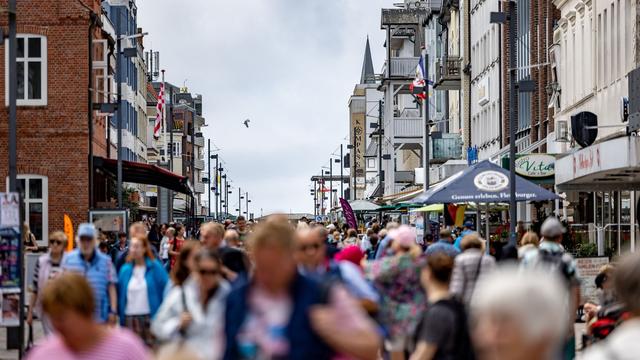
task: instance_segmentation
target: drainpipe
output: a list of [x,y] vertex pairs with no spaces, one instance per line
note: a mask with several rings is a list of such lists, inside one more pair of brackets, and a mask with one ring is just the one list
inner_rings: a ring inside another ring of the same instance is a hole
[[88,179],[89,183],[89,209],[92,209],[94,205],[94,172],[93,149],[93,137],[94,133],[93,124],[93,102],[92,98],[93,82],[93,51],[92,53],[93,45],[93,32],[100,21],[97,15],[93,11],[90,14],[90,23],[88,33],[88,81],[87,104],[88,127],[89,133],[89,175]]

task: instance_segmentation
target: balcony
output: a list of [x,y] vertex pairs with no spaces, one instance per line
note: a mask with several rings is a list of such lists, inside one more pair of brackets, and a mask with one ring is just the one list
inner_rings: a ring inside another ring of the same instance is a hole
[[201,194],[205,192],[205,184],[201,182],[196,182],[194,185],[194,189],[195,193],[199,193]]
[[456,56],[449,56],[449,57],[438,59],[436,63],[436,69],[434,89],[441,90],[461,90],[461,59]]
[[395,174],[395,182],[398,183],[413,183],[415,179],[415,172],[413,171],[396,171]]
[[423,120],[418,117],[399,117],[393,119],[394,125],[394,137],[397,139],[408,139],[415,138],[422,139],[424,133],[423,130]]
[[[415,78],[416,68],[419,61],[419,57],[409,57],[405,58],[392,58],[390,62],[391,63],[390,70],[388,75],[390,79],[411,79]],[[385,68],[387,66],[385,63]]]
[[195,168],[200,170],[204,170],[204,166],[205,166],[204,160],[200,159],[195,159],[194,162],[194,166]]
[[205,138],[196,136],[194,141],[196,146],[201,147],[201,148],[204,147],[204,139]]
[[432,156],[431,163],[443,163],[449,160],[462,158],[462,154],[463,142],[460,134],[434,132],[431,136],[432,152]]

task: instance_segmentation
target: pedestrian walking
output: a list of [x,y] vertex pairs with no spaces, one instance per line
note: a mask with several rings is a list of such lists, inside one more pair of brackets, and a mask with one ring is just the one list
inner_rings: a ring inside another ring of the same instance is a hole
[[37,261],[34,270],[33,281],[30,290],[30,297],[29,306],[27,314],[27,323],[32,327],[34,314],[41,320],[42,325],[45,336],[52,333],[53,329],[49,320],[45,315],[42,309],[42,291],[49,281],[57,277],[62,271],[61,264],[63,260],[67,241],[66,235],[62,231],[57,231],[49,235],[49,251],[45,254],[40,256]]
[[120,270],[118,280],[118,302],[120,325],[130,329],[139,335],[146,345],[152,348],[155,344],[150,329],[151,320],[155,315],[162,302],[168,280],[168,276],[161,263],[156,260],[151,249],[151,243],[144,237],[139,238],[132,238],[127,261]]
[[[392,239],[388,233],[392,230],[397,229],[400,225],[396,222],[387,222],[385,227],[379,235],[380,242],[376,253],[375,260],[380,259],[385,256],[386,256],[389,249],[389,245]],[[383,232],[384,229],[387,232]]]
[[[229,295],[225,320],[226,346],[225,359],[248,359],[283,358],[296,360],[311,359],[330,359],[334,352],[362,359],[376,359],[378,337],[373,330],[369,332],[367,318],[347,294],[346,290],[325,293],[317,283],[297,272],[294,254],[296,246],[294,230],[286,220],[274,218],[259,224],[250,239],[251,250],[255,263],[254,277],[251,282],[241,284]],[[325,305],[331,300],[340,303],[347,312],[341,313],[332,306]]]
[[345,238],[342,242],[342,247],[343,249],[350,246],[359,246],[359,243],[357,230],[353,229],[349,229],[346,234]]
[[532,231],[528,231],[523,234],[520,241],[520,246],[518,249],[518,259],[523,259],[529,251],[534,250],[534,251],[538,248],[539,244],[539,238],[536,233]]
[[629,318],[625,320],[604,340],[594,345],[585,352],[584,356],[584,360],[624,360],[637,359],[640,352],[640,344],[638,341],[640,334],[640,256],[636,253],[630,253],[623,258],[616,267],[613,277],[613,287],[618,299],[623,305],[626,312]]
[[[218,253],[223,264],[223,274],[227,280],[233,281],[237,278],[239,274],[246,274],[249,270],[250,266],[249,259],[243,251],[232,247],[226,246],[223,241],[224,240],[225,230],[221,224],[210,222],[202,224],[200,231],[200,240],[202,246]],[[227,230],[231,232],[236,230]]]
[[160,260],[167,271],[171,270],[170,269],[170,260],[169,253],[171,244],[174,240],[176,231],[173,227],[169,227],[165,232],[160,245],[159,254]]
[[462,251],[461,243],[463,238],[467,235],[473,232],[474,232],[474,227],[473,222],[469,221],[467,221],[463,224],[463,228],[461,232],[454,242],[454,245],[457,249]]
[[478,360],[558,360],[558,350],[566,338],[568,323],[567,319],[574,315],[567,312],[568,293],[562,281],[557,275],[536,269],[518,269],[509,265],[497,269],[479,282],[471,304],[471,332]]
[[521,262],[521,267],[526,268],[536,268],[550,274],[554,274],[562,278],[570,295],[568,303],[570,313],[572,316],[568,319],[569,325],[564,350],[564,359],[571,359],[575,358],[575,342],[574,325],[575,319],[580,302],[580,281],[578,272],[576,262],[572,255],[566,252],[561,244],[565,230],[561,222],[555,217],[550,217],[545,220],[541,226],[541,234],[543,238],[537,250],[527,252]]
[[[324,230],[321,226],[316,228],[297,231],[295,239],[296,245],[295,258],[299,272],[304,275],[317,281],[325,286],[330,286],[334,282],[339,282],[343,283],[352,296],[359,300],[369,310],[378,309],[380,299],[379,295],[371,285],[365,279],[362,269],[359,265],[348,261],[338,261],[342,258],[337,254],[343,253],[342,257],[353,250],[343,249],[332,258],[327,255],[327,249],[326,244],[323,240],[324,236]],[[352,246],[356,250],[360,251],[356,246]]]
[[462,302],[465,306],[469,306],[478,282],[483,276],[490,273],[495,269],[496,265],[495,259],[490,255],[485,254],[483,250],[483,242],[478,233],[473,232],[466,235],[461,242],[462,253],[455,258],[452,278],[450,287],[450,291],[453,296]]
[[449,229],[441,229],[439,235],[439,240],[427,247],[425,253],[427,256],[435,254],[437,252],[443,252],[454,259],[461,252],[453,245],[454,239]]
[[117,243],[112,246],[110,250],[110,254],[113,264],[116,264],[126,253],[128,249],[129,243],[128,244],[127,234],[124,232],[118,232],[118,239]]
[[202,248],[195,256],[195,273],[179,286],[172,288],[161,306],[152,322],[152,332],[160,340],[166,342],[183,342],[192,353],[199,355],[202,360],[220,359],[224,353],[225,340],[224,333],[225,301],[231,289],[230,285],[222,276],[222,264],[217,253],[212,249]]
[[381,296],[381,305],[380,320],[387,332],[387,337],[385,341],[385,349],[390,352],[392,360],[404,359],[406,352],[410,350],[410,339],[415,330],[421,315],[426,308],[426,299],[420,283],[421,261],[420,256],[422,252],[420,247],[416,243],[416,232],[407,225],[403,225],[396,229],[389,231],[388,235],[394,255],[384,257],[378,260],[368,263],[365,267],[366,276],[371,280]]
[[175,266],[176,260],[180,252],[180,250],[185,242],[184,234],[185,234],[185,227],[179,224],[175,225],[176,234],[172,241],[170,241],[169,255],[170,257],[170,267],[172,268]]
[[449,294],[449,284],[452,274],[454,262],[452,257],[443,252],[437,252],[427,256],[421,275],[421,282],[426,292],[429,304],[428,308],[422,317],[418,326],[414,341],[416,347],[410,359],[415,360],[448,359],[454,360],[469,360],[474,359],[474,352],[470,337],[466,312],[463,304]]
[[224,234],[223,244],[224,243],[225,243],[227,247],[238,249],[242,249],[244,248],[244,244],[243,243],[240,239],[238,232],[235,230],[226,230]]
[[24,251],[27,252],[34,252],[38,251],[38,245],[37,245],[35,236],[30,230],[30,228],[27,222],[24,222],[22,228],[22,240],[24,244]]
[[116,286],[117,278],[115,270],[110,258],[97,250],[96,237],[96,230],[94,225],[89,223],[83,223],[79,225],[77,235],[79,247],[68,254],[62,261],[62,267],[64,271],[76,272],[84,275],[93,290],[93,297],[95,304],[94,309],[96,322],[101,323],[108,323],[112,325],[116,325],[117,311],[117,293]]
[[371,229],[369,228],[366,232],[362,239],[360,243],[360,248],[365,254],[369,252],[369,251],[372,247],[370,239],[376,233]]
[[182,247],[176,261],[175,265],[171,271],[171,280],[174,286],[180,286],[185,283],[188,278],[196,271],[195,256],[201,248],[200,243],[195,241],[189,241]]
[[148,360],[150,356],[139,338],[126,329],[106,327],[97,322],[94,315],[98,308],[92,287],[82,275],[73,273],[64,273],[49,282],[45,287],[42,293],[42,306],[56,333],[44,340],[27,354],[27,360],[48,360],[52,359],[61,360],[97,359],[122,360]]

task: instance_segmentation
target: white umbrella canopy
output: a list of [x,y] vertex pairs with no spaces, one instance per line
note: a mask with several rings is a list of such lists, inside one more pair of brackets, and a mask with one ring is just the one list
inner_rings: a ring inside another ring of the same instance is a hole
[[374,203],[371,202],[366,200],[354,200],[349,202],[350,205],[353,211],[375,211],[380,207]]

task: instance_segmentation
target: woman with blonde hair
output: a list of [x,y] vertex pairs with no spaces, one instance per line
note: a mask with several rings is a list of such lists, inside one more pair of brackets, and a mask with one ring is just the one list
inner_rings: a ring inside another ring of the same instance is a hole
[[52,333],[53,329],[48,319],[42,310],[42,292],[45,286],[50,280],[55,278],[58,274],[62,272],[61,264],[64,256],[64,252],[67,242],[67,237],[62,231],[57,231],[49,234],[49,251],[45,254],[40,256],[35,266],[32,286],[29,289],[31,293],[30,302],[27,317],[27,324],[32,324],[34,314],[41,320],[43,328],[44,334],[48,335]]
[[529,251],[537,249],[539,244],[539,238],[536,233],[532,231],[527,231],[522,237],[520,242],[520,246],[518,249],[518,259],[522,259],[525,255]]

